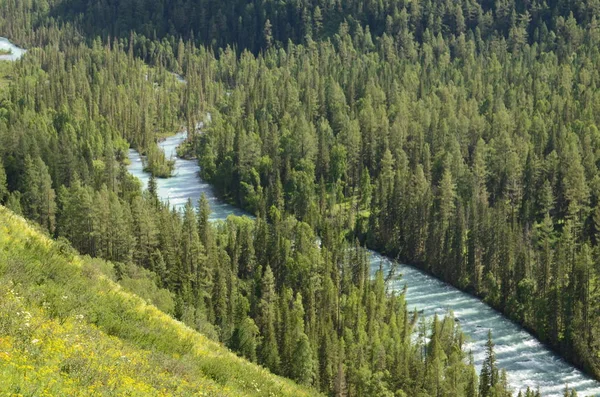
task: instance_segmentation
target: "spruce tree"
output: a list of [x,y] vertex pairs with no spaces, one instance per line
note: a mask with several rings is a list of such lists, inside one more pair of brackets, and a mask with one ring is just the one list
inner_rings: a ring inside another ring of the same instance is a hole
[[499,381],[499,373],[496,364],[496,360],[494,350],[494,344],[492,340],[492,333],[490,329],[488,332],[488,338],[486,344],[486,356],[483,363],[479,381],[479,395],[482,397],[492,396],[493,391],[496,385]]
[[6,199],[7,200],[9,192],[8,190],[7,183],[7,178],[5,170],[1,161],[0,162],[0,204],[4,204]]
[[275,325],[277,317],[276,308],[277,297],[275,290],[275,281],[270,266],[266,266],[261,283],[261,296],[258,311],[258,323],[262,340],[258,353],[259,361],[273,372],[277,373],[279,369],[280,360],[277,342]]

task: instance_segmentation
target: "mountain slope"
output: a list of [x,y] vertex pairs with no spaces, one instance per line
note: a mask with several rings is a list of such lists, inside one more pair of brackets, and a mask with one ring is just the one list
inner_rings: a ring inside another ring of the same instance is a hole
[[290,395],[299,396],[316,394],[236,356],[225,348],[178,322],[137,296],[126,292],[117,284],[107,278],[100,270],[110,264],[76,255],[69,245],[46,238],[25,221],[0,205],[0,393],[28,395],[221,395]]

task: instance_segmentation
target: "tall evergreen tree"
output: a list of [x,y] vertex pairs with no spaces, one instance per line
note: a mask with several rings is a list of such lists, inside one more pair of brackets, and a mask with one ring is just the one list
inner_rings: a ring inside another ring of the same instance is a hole
[[486,355],[482,367],[479,382],[479,395],[482,397],[494,396],[494,390],[499,381],[499,371],[496,364],[496,360],[494,350],[494,344],[492,340],[492,333],[490,329],[488,332],[488,339],[486,343]]

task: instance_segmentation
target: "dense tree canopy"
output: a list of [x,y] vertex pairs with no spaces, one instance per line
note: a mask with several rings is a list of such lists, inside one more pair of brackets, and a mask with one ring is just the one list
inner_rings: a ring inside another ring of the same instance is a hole
[[[319,247],[312,227],[272,205],[268,216],[253,220],[233,217],[215,226],[208,221],[210,209],[204,196],[196,209],[190,201],[180,213],[161,203],[156,195],[156,181],[153,176],[144,194],[138,182],[126,172],[128,146],[159,149],[154,144],[163,119],[171,126],[183,119],[186,103],[177,99],[183,85],[161,67],[148,68],[125,51],[127,47],[118,43],[70,46],[67,32],[61,30],[64,52],[51,47],[33,48],[24,60],[11,66],[12,83],[2,94],[2,118],[0,123],[2,204],[38,222],[43,230],[54,237],[67,239],[80,253],[115,261],[117,276],[124,287],[155,303],[158,307],[249,359],[277,373],[330,394],[359,395],[369,394],[390,395],[401,389],[408,394],[429,393],[424,378],[411,373],[426,374],[429,361],[435,359],[438,371],[434,376],[438,383],[451,372],[462,379],[472,376],[473,366],[466,363],[461,332],[451,317],[431,325],[431,332],[445,332],[443,341],[436,341],[436,355],[424,353],[432,342],[412,342],[416,315],[408,313],[403,294],[387,294],[382,272],[371,282],[366,255],[343,242],[343,229],[331,229],[331,239]],[[463,394],[465,381],[455,387]],[[454,362],[445,358],[454,351]]]
[[422,40],[395,41],[399,36],[383,34],[374,45],[361,30],[344,24],[331,40],[272,50],[256,58],[244,53],[235,64],[235,55],[224,51],[219,60],[229,65],[222,81],[231,87],[231,94],[216,104],[208,134],[197,136],[197,151],[204,176],[215,184],[226,198],[262,215],[272,204],[308,223],[321,234],[327,234],[328,222],[342,223],[350,239],[357,238],[374,248],[419,265],[442,279],[485,298],[488,303],[509,315],[592,373],[599,374],[600,320],[600,293],[597,240],[598,166],[597,70],[598,50],[595,19],[586,24],[557,17],[573,34],[557,36],[550,32],[516,48],[501,35],[484,40],[477,29],[460,35],[424,33]]
[[[597,246],[600,229],[600,154],[598,72],[600,34],[597,2],[535,1],[261,1],[122,1],[92,2],[57,0],[40,3],[0,0],[0,30],[32,50],[12,68],[9,89],[0,83],[0,202],[36,221],[53,236],[67,238],[80,252],[143,267],[155,274],[157,284],[173,293],[172,314],[275,372],[336,395],[388,395],[402,390],[409,395],[504,395],[507,379],[495,365],[492,343],[479,382],[466,362],[459,331],[450,319],[432,321],[427,342],[411,343],[416,317],[407,312],[402,295],[388,297],[381,273],[370,282],[367,262],[356,247],[362,244],[418,265],[439,278],[480,296],[590,373],[600,378],[600,251]],[[170,163],[155,145],[157,139],[184,126],[191,137],[179,154],[198,158],[204,178],[214,184],[223,197],[259,215],[256,222],[233,218],[218,226],[210,226],[206,199],[195,212],[191,202],[180,214],[159,203],[153,179],[146,194],[125,170],[127,149],[132,146],[147,154],[147,168],[156,176],[168,176]],[[207,110],[213,115],[207,128],[197,129]],[[168,70],[185,75],[184,85]],[[320,249],[314,244],[317,234],[323,242]]]

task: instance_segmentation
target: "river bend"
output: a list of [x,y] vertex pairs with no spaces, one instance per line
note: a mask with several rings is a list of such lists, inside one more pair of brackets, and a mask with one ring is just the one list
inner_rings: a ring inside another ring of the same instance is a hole
[[[600,396],[600,383],[587,376],[552,352],[526,331],[478,299],[459,290],[411,266],[393,262],[377,253],[370,251],[372,274],[381,266],[387,271],[394,263],[396,274],[403,276],[399,279],[391,281],[389,288],[400,291],[407,285],[406,300],[410,310],[420,310],[426,318],[436,314],[443,315],[452,311],[469,341],[466,345],[466,350],[472,350],[478,372],[485,356],[485,346],[488,330],[492,329],[498,365],[506,370],[509,382],[515,394],[529,386],[534,389],[539,388],[543,396],[562,396],[565,384],[577,390],[579,396]],[[186,133],[182,132],[168,138],[159,144],[167,156],[175,158],[175,171],[173,177],[166,179],[157,179],[159,198],[180,209],[190,198],[195,206],[202,193],[206,194],[212,209],[211,220],[223,220],[229,215],[247,215],[245,212],[220,200],[211,186],[199,177],[199,167],[197,161],[176,158],[176,147],[186,138]],[[130,173],[138,177],[146,187],[150,175],[143,171],[142,159],[136,151],[130,150],[129,155],[131,162],[129,169]]]

